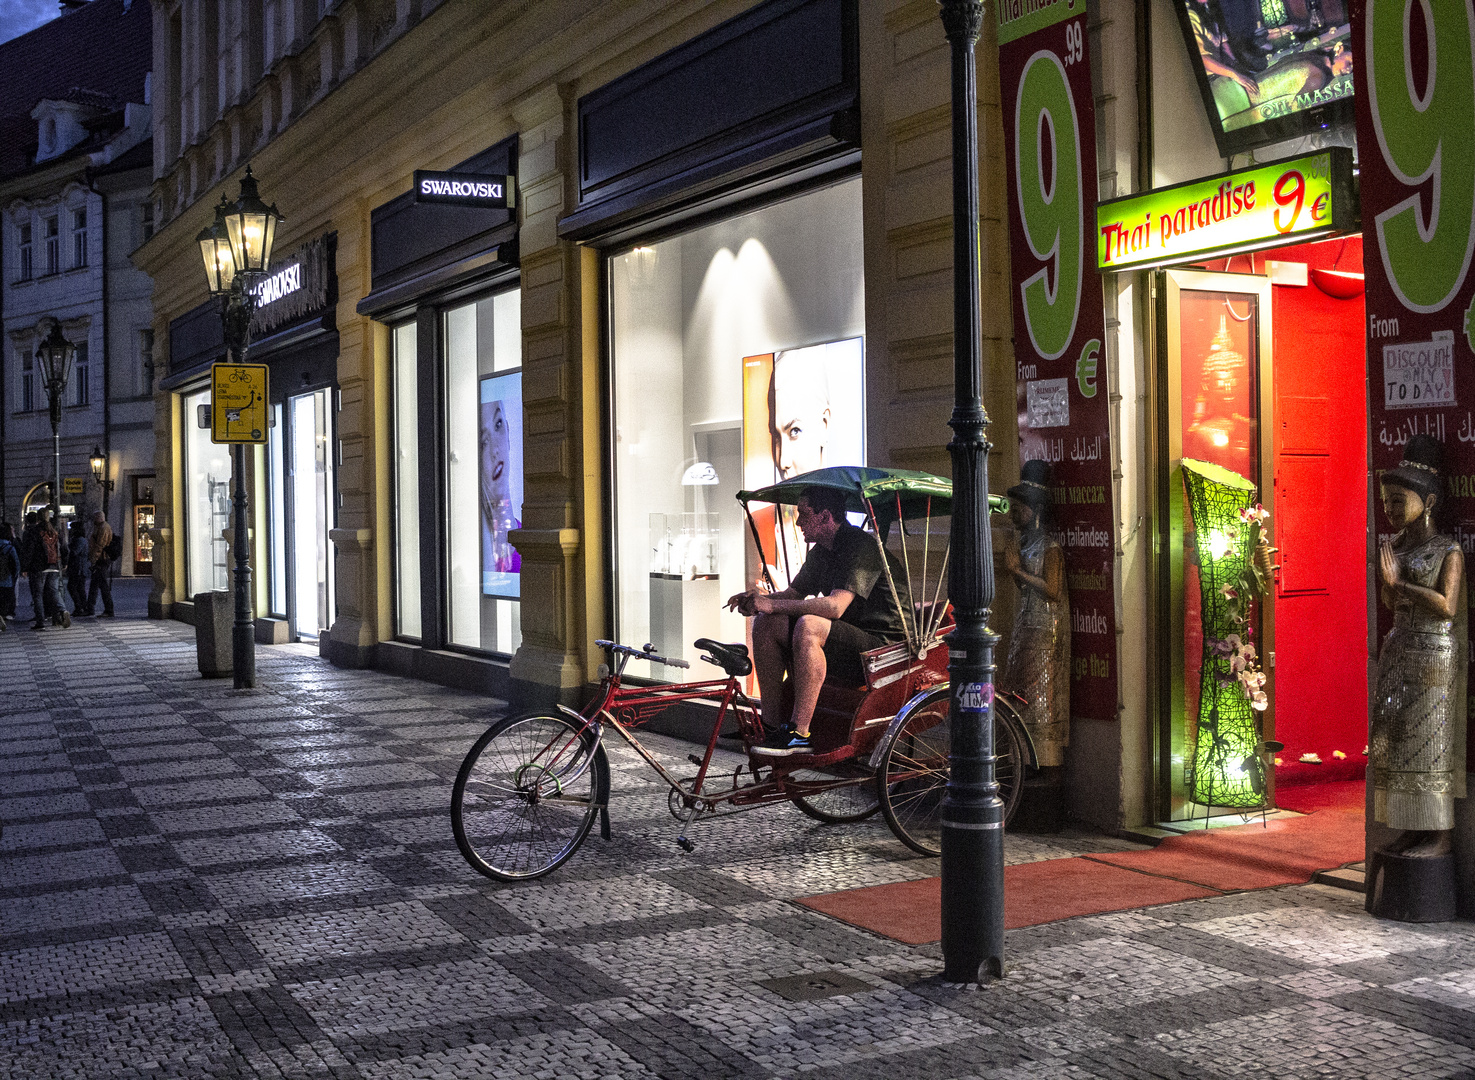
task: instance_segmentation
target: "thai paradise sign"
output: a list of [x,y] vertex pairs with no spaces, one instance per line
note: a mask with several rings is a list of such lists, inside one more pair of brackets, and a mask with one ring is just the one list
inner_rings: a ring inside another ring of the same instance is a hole
[[999,55],[1004,110],[1020,458],[1050,462],[1053,503],[1049,528],[1064,550],[1070,591],[1072,639],[1071,716],[1100,720],[1117,720],[1117,648],[1115,619],[1113,513],[1104,315],[1102,285],[1088,252],[1097,192],[1094,103],[1087,51],[1087,5],[1085,0],[1006,0],[997,6]]
[[476,207],[484,209],[506,209],[515,207],[515,178],[510,176],[416,170],[414,177],[414,201],[418,203],[436,203]]
[[[1370,400],[1371,466],[1375,473],[1397,466],[1412,434],[1430,434],[1442,443],[1448,495],[1447,526],[1469,559],[1475,552],[1475,274],[1470,273],[1475,244],[1475,12],[1466,0],[1354,0],[1351,6],[1352,43],[1359,83],[1356,101],[1364,255],[1368,379],[1382,379],[1381,393],[1374,389]],[[1389,538],[1393,530],[1375,506],[1377,539]],[[1379,604],[1379,639],[1391,625],[1392,613]],[[1475,756],[1475,723],[1466,730]]]
[[1350,231],[1353,227],[1352,156],[1350,149],[1340,147],[1120,198],[1098,205],[1096,213],[1097,266],[1103,270],[1139,269],[1193,261]]

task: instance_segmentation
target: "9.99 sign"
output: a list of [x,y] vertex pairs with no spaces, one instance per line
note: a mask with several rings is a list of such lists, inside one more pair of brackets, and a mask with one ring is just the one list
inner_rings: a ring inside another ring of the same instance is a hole
[[1020,460],[1043,460],[1051,465],[1052,532],[1062,537],[1071,590],[1072,654],[1070,715],[1103,720],[1117,719],[1115,604],[1110,444],[1102,284],[1094,260],[1096,197],[1095,125],[1084,0],[1065,0],[1052,5],[997,4],[999,59],[1005,133]]

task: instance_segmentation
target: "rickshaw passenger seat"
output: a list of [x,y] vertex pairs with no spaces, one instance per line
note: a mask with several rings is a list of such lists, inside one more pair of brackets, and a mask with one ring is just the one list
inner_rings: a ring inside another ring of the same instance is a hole
[[736,677],[747,676],[752,670],[752,663],[745,643],[725,644],[707,638],[694,640],[695,647],[710,655],[703,655],[702,659],[720,666],[730,675]]

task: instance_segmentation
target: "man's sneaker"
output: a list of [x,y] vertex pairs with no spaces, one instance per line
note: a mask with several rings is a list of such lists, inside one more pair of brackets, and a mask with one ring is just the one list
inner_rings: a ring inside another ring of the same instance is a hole
[[812,747],[811,734],[799,734],[795,729],[780,733],[760,747],[754,748],[753,753],[765,756],[785,756],[811,753]]

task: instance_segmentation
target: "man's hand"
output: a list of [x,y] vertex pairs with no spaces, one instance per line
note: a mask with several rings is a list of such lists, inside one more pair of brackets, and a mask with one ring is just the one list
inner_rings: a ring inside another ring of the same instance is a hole
[[746,617],[751,617],[757,614],[756,601],[761,594],[755,589],[750,589],[734,595],[727,600],[725,606],[728,610],[737,612]]

